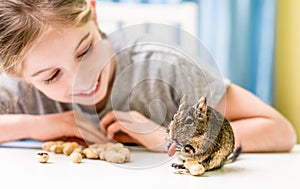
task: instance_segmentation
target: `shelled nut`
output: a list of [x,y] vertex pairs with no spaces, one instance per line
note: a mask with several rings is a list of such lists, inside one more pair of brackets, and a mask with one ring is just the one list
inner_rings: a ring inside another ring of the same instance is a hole
[[41,163],[45,163],[49,160],[49,156],[48,153],[42,152],[38,153],[36,155],[37,160]]

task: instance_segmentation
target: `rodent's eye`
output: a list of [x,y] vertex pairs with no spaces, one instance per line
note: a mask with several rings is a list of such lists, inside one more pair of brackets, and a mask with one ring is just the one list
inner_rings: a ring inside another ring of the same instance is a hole
[[193,123],[193,119],[189,118],[188,118],[184,121],[186,122],[184,123],[189,125]]

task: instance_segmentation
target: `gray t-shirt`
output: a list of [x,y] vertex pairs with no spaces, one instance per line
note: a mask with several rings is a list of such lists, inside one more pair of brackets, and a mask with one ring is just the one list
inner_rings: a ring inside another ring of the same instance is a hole
[[208,100],[208,105],[214,106],[218,103],[225,93],[226,89],[230,82],[228,79],[220,76],[219,72],[213,70],[206,66],[202,68],[200,63],[182,53],[174,48],[157,43],[146,42],[142,40],[129,41],[124,40],[120,41],[119,38],[113,36],[109,38],[112,42],[115,52],[116,71],[114,78],[113,87],[109,101],[101,112],[92,111],[81,105],[69,103],[62,103],[56,102],[50,99],[36,89],[17,79],[8,77],[5,73],[0,74],[0,113],[5,114],[45,114],[62,112],[74,109],[82,114],[86,118],[96,123],[108,112],[112,110],[127,111],[131,110],[139,112],[161,125],[167,126],[171,120],[179,105],[181,97],[186,94],[191,104],[194,103],[202,96],[206,96]]

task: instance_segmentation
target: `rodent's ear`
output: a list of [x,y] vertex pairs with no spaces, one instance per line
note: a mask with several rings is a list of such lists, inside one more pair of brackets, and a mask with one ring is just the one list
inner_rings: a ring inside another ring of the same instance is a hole
[[180,103],[182,103],[187,102],[188,98],[187,94],[186,96],[185,94],[181,99]]
[[181,99],[179,107],[179,111],[183,110],[187,103],[188,97],[187,95],[184,95]]
[[202,113],[206,114],[207,108],[206,97],[204,96],[202,96],[199,100],[196,105],[196,109],[200,110],[201,113],[204,114]]

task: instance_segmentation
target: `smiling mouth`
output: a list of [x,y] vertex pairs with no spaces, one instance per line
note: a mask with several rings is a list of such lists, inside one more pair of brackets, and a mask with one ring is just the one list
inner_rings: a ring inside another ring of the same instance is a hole
[[98,91],[100,89],[101,75],[100,75],[98,79],[95,83],[93,87],[90,89],[84,92],[79,93],[74,96],[86,97],[89,97],[95,95]]

